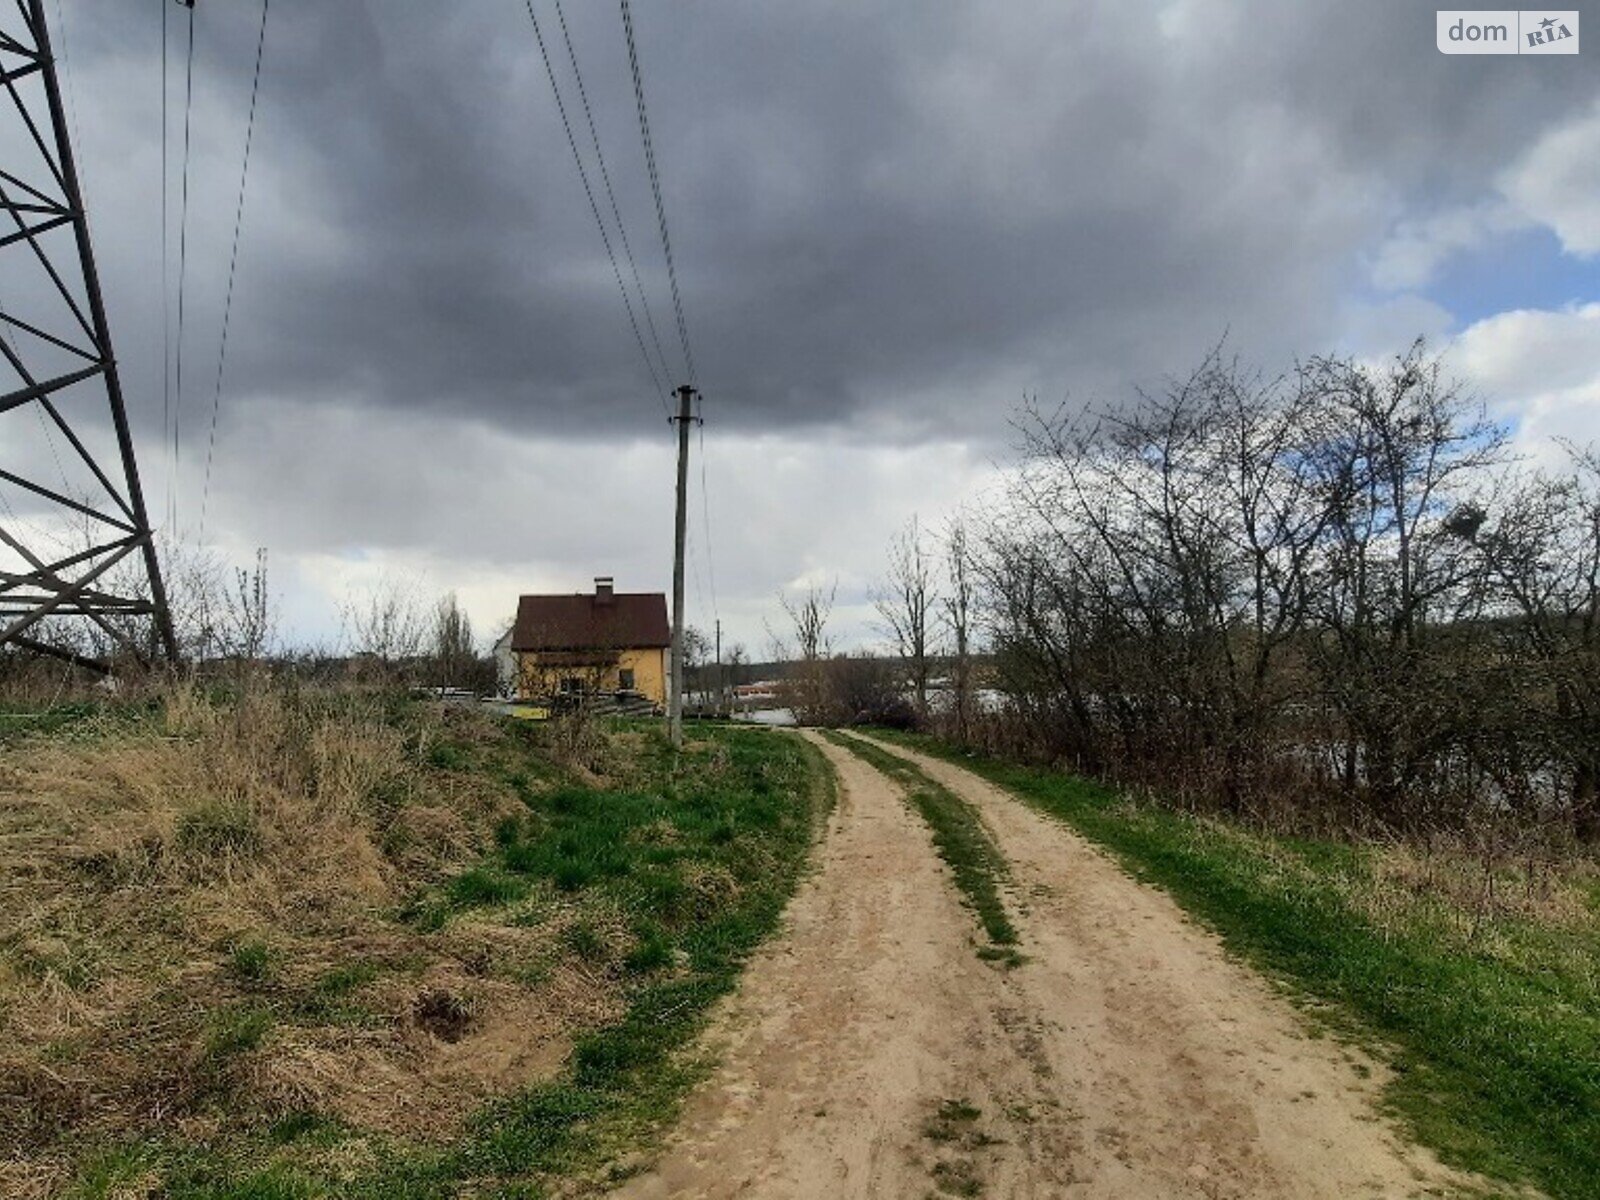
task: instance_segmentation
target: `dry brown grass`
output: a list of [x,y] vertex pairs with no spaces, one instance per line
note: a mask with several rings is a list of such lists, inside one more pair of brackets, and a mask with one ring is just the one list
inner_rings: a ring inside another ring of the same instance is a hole
[[1469,927],[1487,920],[1513,919],[1552,928],[1577,928],[1593,924],[1594,914],[1588,897],[1598,878],[1593,863],[1575,856],[1507,853],[1486,854],[1482,849],[1451,839],[1436,839],[1436,845],[1424,848],[1402,843],[1384,846],[1372,855],[1374,903],[1381,907],[1386,894],[1407,903],[1416,898],[1428,898]]
[[616,1016],[617,991],[560,952],[561,911],[528,927],[476,919],[427,933],[396,918],[406,899],[479,858],[516,800],[494,780],[426,767],[428,751],[439,737],[492,740],[505,734],[475,715],[416,710],[403,728],[385,718],[380,701],[254,690],[227,706],[177,687],[158,717],[8,745],[0,765],[0,1144],[14,1153],[0,1163],[0,1194],[49,1195],[65,1177],[61,1147],[83,1139],[173,1129],[198,1137],[224,1108],[230,1121],[305,1109],[339,1116],[361,1128],[428,1138],[448,1136],[485,1096],[556,1071],[575,1031]]

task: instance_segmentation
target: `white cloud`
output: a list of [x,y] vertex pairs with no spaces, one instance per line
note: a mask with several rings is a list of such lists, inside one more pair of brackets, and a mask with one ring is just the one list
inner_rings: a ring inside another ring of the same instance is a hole
[[1566,252],[1580,256],[1600,255],[1600,106],[1599,102],[1587,112],[1540,134],[1525,153],[1494,180],[1497,194],[1476,203],[1444,208],[1424,216],[1405,217],[1396,222],[1372,259],[1369,270],[1372,285],[1387,293],[1424,288],[1451,256],[1480,247],[1501,236],[1538,225],[1553,229]]
[[1586,114],[1543,134],[1522,160],[1500,178],[1500,189],[1531,218],[1555,230],[1567,252],[1582,256],[1600,255],[1600,102]]
[[1475,323],[1460,334],[1451,355],[1452,365],[1479,389],[1497,416],[1516,424],[1515,447],[1534,461],[1553,463],[1564,458],[1558,438],[1584,445],[1600,441],[1600,302],[1561,310],[1520,310],[1498,314]]
[[1499,200],[1489,200],[1477,205],[1454,208],[1422,218],[1405,220],[1396,224],[1377,252],[1371,267],[1372,284],[1381,290],[1391,292],[1421,288],[1431,281],[1439,267],[1454,254],[1479,247],[1495,237],[1528,226],[1529,218],[1522,212]]

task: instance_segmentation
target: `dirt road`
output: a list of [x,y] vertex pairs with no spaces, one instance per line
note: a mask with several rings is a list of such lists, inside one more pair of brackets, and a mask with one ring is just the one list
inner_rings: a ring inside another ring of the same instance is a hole
[[1027,962],[1010,971],[977,958],[973,915],[962,908],[926,831],[888,779],[847,752],[819,742],[839,772],[842,792],[815,872],[790,907],[787,931],[757,958],[711,1035],[722,1065],[693,1096],[654,1170],[622,1187],[622,1197],[1119,1197],[1389,1197],[1460,1194],[1466,1185],[1418,1149],[1404,1146],[1374,1110],[1380,1069],[1330,1041],[1307,1038],[1293,1010],[1262,981],[1234,963],[1166,897],[1136,883],[1076,836],[965,771],[921,757],[923,769],[976,804],[1012,867],[1009,901]]

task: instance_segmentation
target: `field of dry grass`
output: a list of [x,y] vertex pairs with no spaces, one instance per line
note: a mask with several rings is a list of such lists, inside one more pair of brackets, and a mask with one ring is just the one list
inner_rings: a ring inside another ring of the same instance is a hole
[[[583,866],[579,846],[565,876],[508,854],[561,822],[541,807],[552,796],[558,810],[595,787],[660,789],[651,733],[620,733],[589,739],[588,762],[557,766],[539,746],[539,733],[467,711],[384,696],[259,688],[223,700],[180,687],[149,703],[89,709],[45,732],[11,737],[0,751],[0,1153],[0,1194],[20,1200],[71,1193],[130,1197],[176,1194],[167,1161],[213,1145],[293,1143],[305,1130],[337,1128],[341,1136],[305,1138],[293,1161],[297,1180],[357,1179],[404,1146],[448,1147],[488,1100],[560,1075],[578,1038],[619,1021],[639,983],[682,964],[683,952],[662,950],[672,931]],[[718,890],[708,911],[737,899],[738,884],[726,870],[684,855],[679,883]],[[679,837],[667,809],[632,839],[642,846]]]

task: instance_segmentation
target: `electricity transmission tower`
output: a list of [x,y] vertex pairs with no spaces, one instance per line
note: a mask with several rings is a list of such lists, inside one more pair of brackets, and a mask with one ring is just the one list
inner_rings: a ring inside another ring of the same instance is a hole
[[177,657],[177,648],[140,482],[42,0],[20,0],[0,13],[0,202],[0,486],[0,650],[14,646],[107,671],[113,658]]

